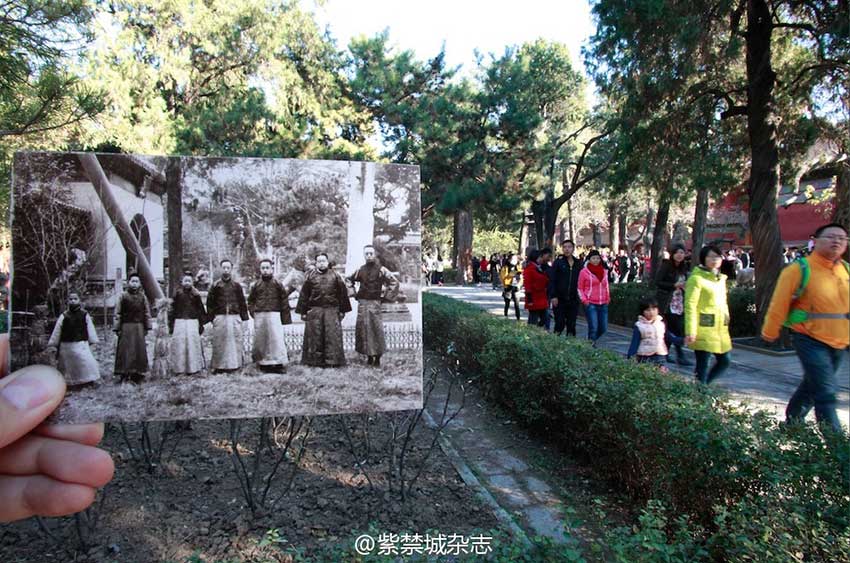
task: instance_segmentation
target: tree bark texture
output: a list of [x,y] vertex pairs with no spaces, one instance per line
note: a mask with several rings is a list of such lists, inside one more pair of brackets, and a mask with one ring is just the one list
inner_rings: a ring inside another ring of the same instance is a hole
[[594,219],[591,223],[592,234],[593,246],[597,249],[601,248],[602,244],[601,239],[601,235],[599,226],[599,222]]
[[471,283],[472,279],[471,258],[472,254],[473,234],[473,222],[472,215],[467,209],[457,209],[454,215],[454,246],[456,257],[456,264],[459,278],[458,281],[464,284]]
[[169,257],[168,294],[172,296],[176,288],[180,287],[183,270],[182,217],[182,158],[169,158],[166,170],[166,195],[168,236],[167,240]]
[[[557,232],[558,238],[554,241],[556,247],[560,248],[562,241],[566,239],[570,238],[568,232],[567,223],[567,219],[562,219],[558,224]],[[553,247],[553,251],[555,250]]]
[[615,254],[618,252],[619,246],[619,231],[617,227],[617,207],[615,203],[611,202],[608,209],[609,231],[609,244],[611,252]]
[[707,219],[707,215],[709,204],[709,195],[707,189],[703,188],[697,191],[697,195],[692,236],[692,251],[697,254],[704,244]]
[[540,247],[544,235],[543,218],[543,200],[537,200],[532,203],[531,207],[533,218],[533,227],[529,225],[528,237],[526,246],[523,250],[524,253],[531,249],[536,249]]
[[560,203],[555,202],[554,189],[548,189],[545,193],[544,198],[533,202],[532,206],[532,210],[534,214],[535,224],[536,244],[538,249],[546,247],[552,248],[553,244],[558,212],[560,208]]
[[654,224],[656,212],[650,205],[647,209],[645,226],[644,226],[642,239],[644,246],[644,251],[651,246],[653,238],[651,227]]
[[654,281],[654,274],[657,270],[661,262],[663,249],[665,244],[665,235],[669,218],[670,204],[669,199],[662,195],[659,203],[659,207],[655,219],[651,247],[649,279]]
[[782,267],[782,242],[777,218],[776,201],[779,185],[779,159],[773,96],[776,75],[772,68],[771,51],[772,20],[767,0],[748,0],[747,10],[746,61],[748,84],[747,120],[751,157],[751,172],[748,184],[749,206],[748,219],[753,241],[753,253],[756,266],[755,283],[757,322],[760,327],[770,301],[777,277]]
[[571,199],[567,200],[568,211],[569,239],[575,242],[575,234],[573,213]]
[[523,256],[525,249],[528,245],[529,233],[529,225],[527,224],[526,215],[523,215],[523,219],[520,223],[520,227],[519,238],[517,253],[519,256]]
[[[625,213],[620,213],[618,216],[618,234],[619,244],[624,247],[630,252],[631,250],[628,243],[627,222],[627,217]],[[618,249],[616,252],[620,251]]]

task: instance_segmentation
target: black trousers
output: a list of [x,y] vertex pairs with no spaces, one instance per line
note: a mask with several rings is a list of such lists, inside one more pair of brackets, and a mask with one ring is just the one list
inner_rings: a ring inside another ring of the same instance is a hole
[[516,319],[519,320],[521,315],[517,297],[517,289],[511,289],[506,291],[509,296],[510,297],[506,297],[503,289],[504,309],[504,316],[508,317],[508,312],[512,300],[514,306]]
[[559,335],[566,329],[567,335],[576,336],[576,320],[578,315],[579,303],[577,300],[569,300],[558,298],[558,305],[554,310],[555,321],[554,332]]

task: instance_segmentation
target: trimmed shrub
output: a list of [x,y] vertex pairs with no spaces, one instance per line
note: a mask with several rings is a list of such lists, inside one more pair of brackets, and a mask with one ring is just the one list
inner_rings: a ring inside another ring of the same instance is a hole
[[652,511],[645,521],[676,523],[677,528],[666,527],[668,543],[692,535],[694,547],[678,552],[705,559],[783,561],[804,556],[809,560],[832,561],[844,558],[850,545],[850,497],[840,467],[847,467],[850,444],[845,436],[829,438],[837,441],[828,449],[823,438],[810,427],[783,431],[767,413],[752,414],[699,386],[574,339],[561,339],[532,327],[489,315],[477,307],[426,292],[423,318],[426,346],[447,354],[468,377],[474,378],[487,397],[505,406],[530,430],[541,433],[585,457],[594,472]]
[[[655,289],[650,287],[646,284],[634,283],[625,284],[610,284],[611,302],[609,306],[609,323],[622,326],[632,327],[638,315],[637,309],[641,298],[645,296],[655,296]],[[730,334],[732,338],[740,337],[757,336],[759,333],[756,321],[755,304],[755,294],[753,288],[730,286],[728,290],[728,300],[730,312]]]

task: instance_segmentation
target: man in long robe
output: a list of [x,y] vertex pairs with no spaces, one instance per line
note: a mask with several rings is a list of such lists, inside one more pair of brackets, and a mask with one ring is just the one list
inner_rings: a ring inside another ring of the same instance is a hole
[[184,272],[181,281],[181,288],[177,289],[170,304],[168,316],[169,332],[171,334],[169,356],[171,369],[176,374],[193,374],[199,372],[204,366],[204,361],[201,337],[203,330],[203,325],[206,321],[206,311],[199,291],[193,287],[193,277],[191,272]]
[[260,263],[261,280],[254,284],[249,294],[247,302],[249,312],[254,320],[254,337],[252,357],[262,371],[282,372],[289,361],[284,341],[283,324],[289,311],[288,298],[288,292],[281,283],[274,279],[272,262],[264,258]]
[[114,373],[119,375],[121,379],[129,379],[134,383],[141,383],[149,369],[146,342],[146,334],[151,330],[152,326],[149,303],[141,287],[141,280],[138,274],[134,273],[128,277],[128,287],[116,304],[114,312],[113,329],[118,336],[118,342],[116,352]]
[[352,311],[345,282],[341,276],[329,268],[329,260],[326,254],[322,253],[316,256],[316,268],[308,273],[302,286],[296,307],[296,311],[306,323],[302,351],[302,363],[309,366],[328,367],[345,365],[341,320],[347,312]]
[[91,316],[81,307],[79,293],[73,291],[68,294],[68,309],[60,315],[48,342],[47,348],[57,349],[58,363],[58,368],[65,378],[68,386],[83,386],[94,382],[100,379],[99,366],[93,355],[90,346],[98,343],[98,337]]
[[364,250],[365,265],[361,267],[348,279],[352,284],[360,283],[355,296],[358,302],[358,309],[356,325],[356,351],[366,356],[368,365],[375,366],[380,366],[380,360],[386,349],[383,325],[381,305],[383,301],[393,302],[396,298],[400,287],[397,280],[389,270],[381,265],[373,246],[367,245]]
[[242,322],[249,319],[244,293],[241,285],[232,279],[232,261],[225,259],[220,264],[222,271],[221,278],[214,283],[207,296],[207,319],[213,322],[213,333],[211,367],[214,372],[234,371],[240,369],[243,364],[243,349]]

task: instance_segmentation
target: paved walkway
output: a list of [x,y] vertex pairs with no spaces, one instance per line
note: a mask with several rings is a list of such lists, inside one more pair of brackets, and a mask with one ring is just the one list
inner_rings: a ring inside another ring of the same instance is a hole
[[[777,357],[741,349],[734,349],[731,356],[732,365],[724,377],[712,384],[726,390],[733,399],[771,412],[779,419],[784,419],[784,411],[786,404],[801,380],[802,369],[796,356]],[[504,302],[500,292],[482,284],[481,286],[432,286],[426,290],[478,305],[491,313],[503,318]],[[850,356],[843,362],[839,380],[839,417],[846,426],[850,426]],[[631,338],[631,328],[609,326],[609,332],[598,341],[602,347],[626,355]],[[691,377],[693,368],[684,368],[668,363],[668,367],[686,377]],[[578,330],[579,335],[586,334],[586,324],[580,316]],[[522,309],[522,322],[527,322],[527,313]],[[506,322],[515,322],[512,309],[511,316]],[[694,354],[689,353],[692,360]]]
[[[541,447],[510,420],[496,414],[475,389],[467,386],[465,397],[459,387],[453,387],[449,395],[448,377],[441,376],[426,405],[426,420],[432,427],[441,420],[442,413],[459,413],[442,431],[440,445],[466,484],[473,489],[484,502],[490,505],[499,519],[518,541],[525,541],[534,536],[547,537],[559,543],[579,541],[565,530],[562,518],[564,506],[550,476],[543,471],[534,469],[530,458]],[[436,354],[426,351],[425,364],[426,373],[432,369],[445,370]]]

